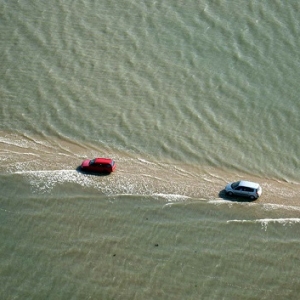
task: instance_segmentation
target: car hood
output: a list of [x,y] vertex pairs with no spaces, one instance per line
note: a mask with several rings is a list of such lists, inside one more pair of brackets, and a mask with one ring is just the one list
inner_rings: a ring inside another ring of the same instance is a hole
[[84,160],[81,165],[82,168],[87,167],[89,166],[90,160],[88,159],[86,160]]
[[232,190],[232,186],[231,188],[232,183],[233,182],[229,183],[225,186],[225,190],[228,191],[228,190]]

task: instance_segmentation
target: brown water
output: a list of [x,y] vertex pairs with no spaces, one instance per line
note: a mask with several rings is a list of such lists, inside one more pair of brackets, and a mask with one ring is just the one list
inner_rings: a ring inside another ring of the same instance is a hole
[[[295,0],[288,3],[270,1],[263,4],[254,1],[185,3],[178,1],[151,2],[121,1],[115,4],[110,1],[93,2],[83,1],[29,3],[12,1],[0,1],[1,20],[0,131],[0,175],[1,299],[296,299],[299,292],[298,244],[299,210],[299,73],[298,4]],[[249,202],[226,198],[223,192],[226,182],[245,179],[261,183],[263,194],[257,201]],[[99,156],[113,157],[117,164],[117,171],[109,176],[93,176],[80,173],[77,168],[84,159]]]

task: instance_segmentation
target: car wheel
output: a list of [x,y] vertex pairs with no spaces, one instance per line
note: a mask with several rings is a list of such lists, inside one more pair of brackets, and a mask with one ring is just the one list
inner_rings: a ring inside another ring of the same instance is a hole
[[253,196],[250,196],[251,201],[252,200],[255,200],[257,198]]
[[230,192],[227,192],[228,197],[229,196],[233,196],[233,194],[230,190]]

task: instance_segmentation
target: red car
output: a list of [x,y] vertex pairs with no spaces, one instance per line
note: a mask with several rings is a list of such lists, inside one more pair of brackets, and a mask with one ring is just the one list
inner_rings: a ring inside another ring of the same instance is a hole
[[88,159],[84,160],[81,165],[81,170],[87,172],[106,173],[110,173],[114,171],[116,167],[116,166],[115,162],[111,159],[107,158],[97,158],[90,160]]

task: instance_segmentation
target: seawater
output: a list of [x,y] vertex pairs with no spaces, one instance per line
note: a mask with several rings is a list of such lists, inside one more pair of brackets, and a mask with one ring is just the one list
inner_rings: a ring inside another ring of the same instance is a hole
[[[296,299],[299,291],[297,259],[299,216],[299,80],[299,4],[295,1],[269,1],[262,3],[255,1],[160,1],[62,1],[33,3],[1,0],[0,5],[1,16],[0,135],[0,167],[1,299]],[[222,191],[226,183],[243,178],[259,182],[263,188],[263,196],[257,202],[240,202],[227,200]],[[80,173],[78,167],[83,159],[107,155],[117,162],[117,171],[109,176],[93,176]]]

